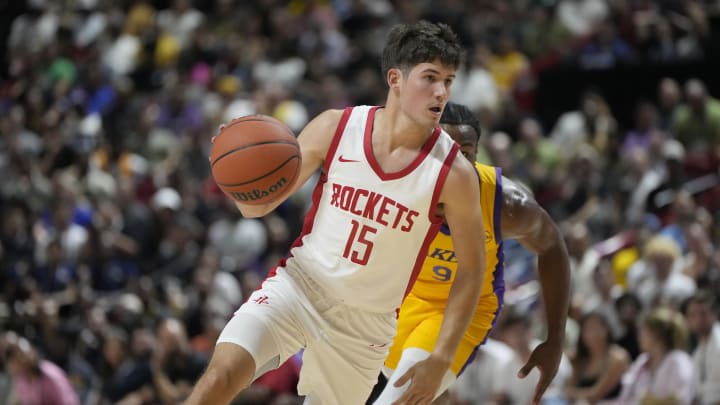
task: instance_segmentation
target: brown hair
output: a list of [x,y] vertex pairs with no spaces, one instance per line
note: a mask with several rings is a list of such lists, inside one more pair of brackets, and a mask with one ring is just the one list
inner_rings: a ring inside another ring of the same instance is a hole
[[652,334],[659,338],[667,351],[686,348],[688,336],[687,330],[683,316],[677,312],[668,308],[659,308],[651,312],[644,316],[642,323]]
[[399,24],[393,27],[387,37],[387,41],[383,51],[381,63],[382,72],[384,76],[392,68],[397,68],[406,71],[418,64],[438,60],[444,64],[457,68],[462,63],[464,52],[456,35],[448,25],[441,23],[433,23],[423,20],[413,24]]

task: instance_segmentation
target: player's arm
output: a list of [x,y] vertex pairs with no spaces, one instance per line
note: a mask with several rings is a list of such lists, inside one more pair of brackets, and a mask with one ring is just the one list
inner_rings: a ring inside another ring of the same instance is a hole
[[440,198],[444,208],[445,219],[451,231],[452,240],[458,262],[455,278],[448,299],[443,321],[433,354],[451,363],[461,339],[469,325],[478,303],[486,267],[485,233],[480,202],[480,188],[476,170],[466,159],[459,158],[455,160],[447,179]]
[[438,390],[441,380],[451,365],[462,337],[469,325],[478,303],[484,277],[485,265],[484,227],[481,214],[479,191],[479,182],[474,167],[465,159],[461,157],[455,159],[447,178],[439,199],[443,205],[445,218],[451,230],[452,239],[458,262],[455,279],[451,288],[436,344],[429,357],[413,366],[394,383],[397,388],[411,381],[407,390],[394,404],[419,403],[430,403]]
[[532,367],[537,366],[541,369],[541,377],[536,394],[541,395],[556,373],[560,362],[569,302],[570,286],[570,268],[567,250],[560,230],[546,211],[538,204],[529,191],[503,176],[503,202],[501,214],[501,230],[503,238],[516,240],[538,256],[538,273],[546,315],[548,334],[547,338],[521,371],[524,376]]
[[294,185],[286,191],[284,195],[277,200],[271,203],[260,205],[250,205],[235,201],[235,205],[240,210],[244,217],[261,217],[271,212],[302,186],[323,163],[343,112],[342,110],[327,110],[310,121],[297,138],[300,148],[302,160],[298,178]]

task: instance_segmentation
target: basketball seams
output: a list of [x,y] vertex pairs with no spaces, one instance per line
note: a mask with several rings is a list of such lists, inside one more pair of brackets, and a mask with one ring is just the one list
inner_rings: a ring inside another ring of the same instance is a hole
[[[216,183],[219,185],[225,187],[237,187],[249,184],[263,179],[275,173],[285,167],[288,163],[294,159],[300,159],[300,155],[294,155],[283,162],[274,169],[257,178],[240,183],[234,184]],[[295,177],[294,175],[293,181],[289,181],[291,185],[296,177],[297,177],[299,170],[296,170]]]
[[211,164],[211,169],[219,161],[223,158],[238,151],[257,146],[265,145],[270,144],[283,144],[290,145],[294,146],[299,150],[297,142],[289,141],[274,140],[270,141],[258,142],[237,147],[225,152],[214,160]]
[[[283,123],[271,117],[259,114],[234,119],[221,129],[212,146],[210,166],[215,182],[223,192],[235,200],[250,205],[264,204],[275,200],[293,187],[300,175],[302,158],[300,148],[295,135],[292,130]],[[229,131],[230,135],[220,136]]]
[[294,133],[284,124],[271,117],[262,115],[252,115],[234,119],[224,127],[222,131],[217,136],[221,135],[223,131],[237,124],[251,122],[261,122],[268,123],[280,128],[294,138],[296,137]]

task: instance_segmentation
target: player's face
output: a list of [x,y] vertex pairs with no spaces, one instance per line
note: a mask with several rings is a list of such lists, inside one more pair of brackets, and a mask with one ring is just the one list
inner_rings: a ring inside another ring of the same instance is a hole
[[398,90],[401,107],[405,114],[422,126],[434,127],[438,125],[443,110],[450,96],[451,86],[455,77],[455,69],[436,61],[431,63],[427,62],[416,65],[406,74],[401,74],[402,78],[399,82]]
[[478,136],[474,128],[469,125],[455,125],[443,124],[442,127],[460,146],[460,150],[464,157],[468,159],[470,162],[474,163],[476,159],[478,148]]

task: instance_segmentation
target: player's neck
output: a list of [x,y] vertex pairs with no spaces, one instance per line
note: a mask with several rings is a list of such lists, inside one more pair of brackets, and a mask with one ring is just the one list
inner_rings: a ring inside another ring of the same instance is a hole
[[387,145],[390,150],[402,147],[413,149],[421,149],[435,129],[419,125],[407,117],[399,108],[394,108],[388,105],[388,107],[377,110],[374,123],[373,136],[375,140]]

